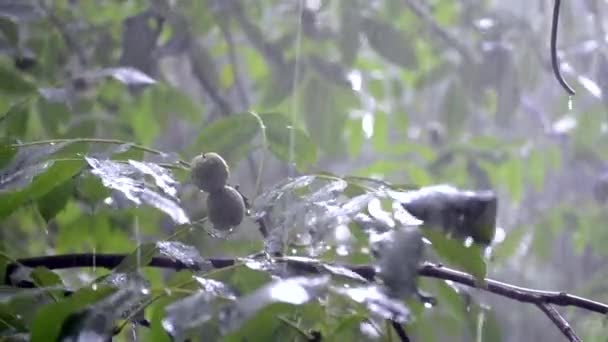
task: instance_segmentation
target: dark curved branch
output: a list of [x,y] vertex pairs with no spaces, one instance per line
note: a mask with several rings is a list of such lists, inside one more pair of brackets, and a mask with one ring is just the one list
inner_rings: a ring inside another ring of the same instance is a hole
[[569,324],[565,319],[554,307],[549,304],[543,303],[536,304],[542,312],[543,311],[551,320],[563,334],[567,337],[569,341],[574,342],[581,342],[581,340],[576,334]]
[[[522,287],[486,278],[482,285],[472,275],[433,263],[425,262],[419,267],[418,274],[420,276],[452,281],[464,285],[482,290],[525,303],[538,304],[550,304],[560,306],[571,306],[602,314],[608,314],[608,305],[603,303],[563,292],[540,290]],[[36,257],[20,259],[15,263],[8,264],[4,281],[5,285],[11,285],[10,276],[20,265],[32,268],[42,266],[51,269],[60,269],[84,267],[99,267],[112,269],[119,265],[125,257],[125,254],[99,254],[83,253]],[[196,271],[207,268],[210,263],[214,268],[223,268],[235,265],[240,260],[233,258],[209,258],[205,260],[205,264],[185,264],[178,260],[174,260],[166,257],[155,257],[145,266],[178,270],[188,269]],[[283,262],[300,271],[311,273],[321,273],[318,264],[288,257],[275,258],[275,262]],[[375,280],[376,272],[373,265],[339,265],[349,269],[369,281]]]
[[561,0],[554,0],[554,6],[552,19],[551,36],[551,42],[550,46],[551,54],[551,60],[553,72],[556,78],[560,84],[569,95],[575,95],[575,91],[565,80],[562,75],[560,70],[559,65],[557,54],[557,37],[558,33],[559,19]]

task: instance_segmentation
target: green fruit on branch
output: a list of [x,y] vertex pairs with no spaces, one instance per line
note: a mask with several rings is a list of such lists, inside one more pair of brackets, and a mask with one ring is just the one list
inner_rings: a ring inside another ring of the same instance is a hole
[[220,190],[225,186],[229,176],[230,171],[228,166],[224,159],[217,153],[210,152],[195,156],[191,162],[191,178],[194,184],[200,189],[209,193]]
[[244,218],[245,212],[245,206],[243,198],[237,190],[230,186],[226,186],[221,189],[210,193],[207,199],[207,205],[208,217],[215,229],[222,230],[228,230],[240,224]]

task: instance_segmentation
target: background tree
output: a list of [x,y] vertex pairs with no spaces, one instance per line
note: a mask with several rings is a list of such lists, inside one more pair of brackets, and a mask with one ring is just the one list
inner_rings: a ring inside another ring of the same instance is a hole
[[[605,96],[608,65],[604,29],[606,4],[596,0],[563,2],[558,47],[562,73],[578,94],[569,99],[552,74],[549,49],[553,1],[358,0],[256,1],[218,0],[145,1],[0,0],[0,216],[2,295],[0,303],[0,335],[7,339],[48,340],[53,337],[114,336],[118,339],[164,340],[192,335],[229,340],[362,340],[410,338],[417,340],[554,341],[577,332],[584,341],[604,341],[607,331],[603,322],[604,305],[554,293],[522,292],[490,281],[486,291],[470,289],[486,276],[523,286],[571,293],[606,302],[605,207],[607,197]],[[244,195],[251,212],[234,230],[217,229],[207,222],[207,195],[192,183],[188,161],[203,152],[218,152],[232,170],[227,183]],[[477,211],[497,197],[498,213],[482,221],[468,221]],[[426,197],[412,189],[444,183],[477,191],[473,194],[443,187]],[[452,234],[452,238],[429,227],[401,229],[421,223],[407,212]],[[421,251],[418,232],[433,243]],[[399,246],[397,259],[379,253]],[[421,218],[427,209],[440,216]],[[393,230],[404,234],[383,240]],[[472,237],[465,248],[459,237]]]

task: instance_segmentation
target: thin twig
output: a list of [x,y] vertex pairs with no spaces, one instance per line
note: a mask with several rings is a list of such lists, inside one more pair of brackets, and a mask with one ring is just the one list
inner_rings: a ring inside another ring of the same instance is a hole
[[554,0],[554,6],[552,19],[551,36],[551,42],[550,46],[551,54],[551,60],[553,72],[556,78],[560,84],[569,95],[575,95],[575,91],[565,80],[562,75],[560,70],[559,65],[557,54],[557,40],[559,21],[560,10],[561,0]]
[[[131,148],[137,150],[150,153],[156,155],[163,156],[167,153],[155,149],[136,144],[126,141],[115,139],[87,138],[75,138],[73,139],[58,139],[42,140],[22,143],[12,144],[11,147],[15,148],[19,148],[43,145],[52,145],[66,143],[70,144],[75,143],[89,143],[104,144],[123,145],[127,145]],[[176,161],[181,165],[188,168],[191,166],[188,162],[181,160]]]
[[[229,102],[220,94],[219,89],[216,89],[205,73],[205,70],[201,70],[201,68],[196,66],[194,58],[197,58],[191,53],[189,53],[189,57],[191,62],[193,75],[196,78],[203,89],[207,94],[213,103],[216,105],[222,116],[229,116],[233,112],[232,107]],[[196,44],[195,42],[191,40],[190,45]]]
[[405,0],[405,4],[415,15],[426,23],[433,32],[448,44],[454,48],[467,62],[475,62],[475,57],[471,50],[467,46],[460,42],[459,38],[439,25],[434,19],[432,15],[416,0]]
[[220,26],[227,44],[228,49],[227,54],[228,54],[228,58],[232,67],[235,86],[236,90],[241,102],[241,104],[244,110],[248,110],[250,106],[250,103],[247,91],[241,74],[237,57],[236,49],[232,33],[228,24]]
[[546,303],[536,303],[537,307],[547,315],[563,334],[567,337],[569,341],[574,342],[580,342],[581,340],[576,334],[564,317],[552,306]]
[[61,19],[58,18],[51,8],[48,8],[44,3],[44,1],[38,1],[38,7],[42,10],[49,20],[49,21],[57,30],[64,41],[68,49],[72,50],[76,55],[81,68],[85,68],[87,65],[87,58],[83,48],[79,41],[73,36],[71,32],[66,28]]
[[397,335],[400,339],[401,342],[409,342],[410,340],[405,330],[402,326],[402,325],[397,322],[390,320],[391,324]]
[[[203,89],[208,95],[211,100],[218,108],[222,116],[227,117],[231,115],[234,111],[232,104],[220,93],[219,89],[216,89],[204,73],[204,71],[197,67],[193,67],[192,70],[194,75]],[[248,166],[250,170],[250,175],[255,183],[260,175],[256,175],[257,169],[253,156],[250,152],[247,157]],[[192,66],[196,65],[193,61],[194,56],[190,54],[190,58]],[[238,80],[237,75],[237,70],[233,69],[235,76],[235,81]],[[189,44],[195,44],[192,40]],[[236,68],[234,64],[232,68]]]

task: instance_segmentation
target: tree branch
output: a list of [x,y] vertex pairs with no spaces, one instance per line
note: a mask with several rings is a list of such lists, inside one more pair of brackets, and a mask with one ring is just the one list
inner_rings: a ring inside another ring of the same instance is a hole
[[[550,304],[560,306],[571,306],[602,314],[608,314],[608,305],[603,303],[563,292],[538,290],[514,285],[487,278],[480,287],[479,281],[469,274],[433,263],[425,262],[419,267],[418,274],[420,276],[452,281],[464,285],[482,290],[525,303],[538,304]],[[21,259],[7,265],[4,284],[12,286],[11,275],[21,266],[33,268],[41,266],[51,269],[61,269],[85,267],[100,267],[108,269],[112,269],[119,265],[126,256],[125,254],[100,254],[85,253],[81,254],[69,254],[49,256],[43,256]],[[185,264],[180,261],[165,257],[153,257],[149,263],[143,266],[181,270],[188,269],[196,271],[203,269],[210,264],[217,269],[233,266],[242,259],[235,258],[207,258],[204,263],[194,264]],[[318,262],[310,262],[302,259],[289,257],[279,257],[274,259],[275,262],[285,263],[299,271],[310,273],[322,273]],[[349,269],[369,281],[375,281],[376,272],[373,265],[337,265]]]
[[553,71],[556,78],[560,84],[569,95],[575,95],[575,91],[566,81],[563,77],[560,70],[559,65],[557,54],[557,39],[559,22],[560,8],[561,0],[554,0],[554,6],[552,19],[551,36],[550,42],[551,62]]
[[460,54],[462,58],[469,62],[475,62],[475,57],[472,51],[464,44],[460,42],[459,38],[439,25],[428,11],[419,3],[415,0],[405,0],[405,6],[418,17],[429,26],[432,31],[449,45],[453,47]]
[[568,338],[569,341],[574,342],[581,342],[581,340],[576,334],[569,324],[565,319],[554,307],[549,304],[545,303],[538,303],[537,305],[541,311],[545,313],[564,335]]
[[391,324],[393,328],[397,334],[401,342],[409,342],[410,340],[405,330],[399,323],[394,321],[390,321]]

